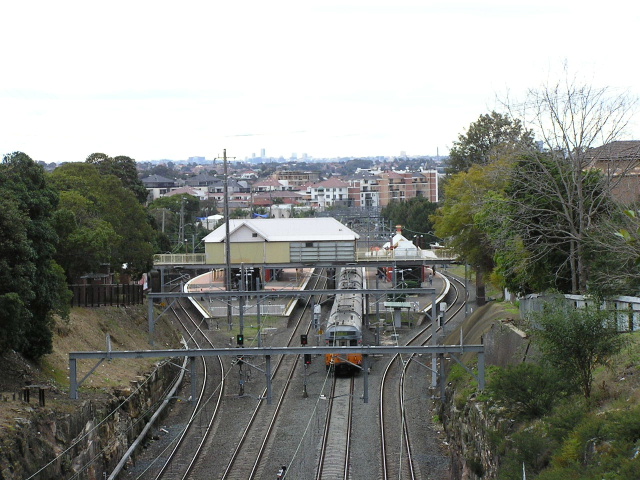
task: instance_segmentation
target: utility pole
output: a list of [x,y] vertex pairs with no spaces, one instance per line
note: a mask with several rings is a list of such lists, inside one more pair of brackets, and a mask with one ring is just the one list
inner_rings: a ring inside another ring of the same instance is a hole
[[[231,291],[231,271],[230,240],[229,209],[228,200],[229,202],[228,185],[228,173],[226,149],[223,149],[223,155],[224,179],[223,183],[224,189],[224,207],[225,233],[225,261],[226,265],[225,272],[225,288],[227,291]],[[230,298],[227,303],[227,313],[229,330],[231,330],[233,326],[232,319],[232,306]]]
[[[184,237],[185,233],[184,216],[184,207],[185,197],[181,197],[180,219],[179,232],[179,244],[184,246],[185,242],[185,238]],[[186,252],[186,246],[185,248],[185,254]]]

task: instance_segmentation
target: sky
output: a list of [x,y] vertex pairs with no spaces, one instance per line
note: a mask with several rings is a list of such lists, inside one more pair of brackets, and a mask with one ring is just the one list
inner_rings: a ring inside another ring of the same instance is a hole
[[[520,97],[562,73],[563,64],[590,84],[640,96],[640,62],[636,61],[640,23],[640,6],[634,2],[551,0],[429,1],[377,0],[215,1],[113,0],[108,2],[35,0],[1,2],[2,40],[0,50],[0,154],[20,151],[45,162],[82,161],[93,152],[128,156],[140,161],[201,156],[211,160],[226,154],[229,158],[244,159],[265,150],[267,157],[309,156],[316,158],[355,156],[446,155],[455,140],[482,114],[501,110],[501,100]],[[640,131],[633,125],[627,139],[640,139]]]

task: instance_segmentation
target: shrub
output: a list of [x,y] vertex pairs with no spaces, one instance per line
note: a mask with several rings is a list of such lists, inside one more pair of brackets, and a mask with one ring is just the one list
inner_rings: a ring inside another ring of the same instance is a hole
[[532,476],[538,474],[548,466],[550,462],[552,453],[556,445],[552,438],[546,436],[541,426],[534,426],[525,429],[514,434],[511,438],[511,446],[504,457],[502,463],[498,477],[500,479],[507,479],[522,478],[523,464],[527,474]]
[[504,408],[516,419],[530,419],[537,418],[549,412],[557,401],[567,395],[568,389],[565,379],[560,377],[559,373],[555,370],[541,365],[530,363],[525,363],[501,369],[493,374],[487,389],[493,400]]
[[546,418],[547,432],[552,438],[558,442],[563,441],[575,427],[581,423],[588,411],[587,402],[582,398],[574,397],[564,399],[558,403],[551,414]]
[[553,457],[552,467],[542,473],[538,478],[542,480],[547,480],[559,478],[604,479],[633,479],[638,478],[637,474],[638,464],[637,458],[640,450],[640,407],[636,406],[633,408],[604,413],[592,413],[584,416],[571,432],[567,435],[561,447]]

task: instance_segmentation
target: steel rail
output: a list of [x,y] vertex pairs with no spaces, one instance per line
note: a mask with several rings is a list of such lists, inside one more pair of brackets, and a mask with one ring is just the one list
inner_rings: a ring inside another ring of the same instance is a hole
[[[332,479],[340,477],[344,480],[349,478],[349,470],[351,447],[354,393],[355,387],[355,378],[351,377],[343,393],[337,387],[339,380],[334,377],[330,395],[321,445],[320,456],[316,473],[316,480],[320,480],[326,476]],[[340,403],[339,408],[334,408],[336,403]],[[343,398],[346,405],[342,403]]]
[[[394,364],[398,362],[401,357],[400,352],[390,359],[383,373],[380,386],[379,408],[380,424],[380,445],[382,456],[382,469],[383,479],[390,479],[389,472],[390,465],[388,459],[385,420],[385,405],[384,396],[385,386],[387,385],[390,371]],[[398,394],[402,427],[401,434],[401,446],[406,448],[409,465],[408,470],[410,472],[411,478],[415,478],[414,467],[411,452],[410,438],[405,415],[403,386],[406,369],[413,358],[415,354],[410,353],[408,358],[403,364],[400,376]],[[411,337],[406,343],[407,346],[413,343],[431,329],[432,323],[430,322]],[[429,335],[421,344],[423,345],[429,342],[431,336]],[[432,310],[433,305],[431,305],[424,310]],[[453,304],[448,306],[447,313],[453,306]],[[448,322],[454,315],[449,315],[447,320]],[[402,468],[400,459],[398,463],[400,469]],[[456,287],[456,299],[458,295],[458,290]]]
[[[281,405],[289,386],[298,361],[299,355],[297,355],[289,371],[286,381],[271,419],[265,430],[261,435],[262,440],[253,462],[250,472],[248,472],[247,480],[253,479],[256,474],[270,435],[277,419]],[[232,470],[238,459],[242,450],[245,446],[249,433],[257,418],[260,411],[262,410],[263,402],[258,402],[246,426],[222,475],[221,480],[226,480],[232,476]],[[312,297],[308,296],[305,304],[288,339],[287,344],[291,344],[296,337],[296,333],[300,328],[304,314]],[[281,356],[276,363],[272,373],[272,378],[275,378],[282,366],[286,356]],[[267,389],[265,388],[262,392],[261,399],[266,397]],[[321,281],[319,276],[314,287]]]
[[[408,369],[415,356],[413,353],[403,365],[400,383],[400,408],[402,417],[402,421],[404,444],[406,450],[410,476],[412,480],[416,478],[415,467],[413,460],[412,450],[412,446],[409,423],[406,418],[405,397],[406,397],[404,387]],[[461,304],[457,307],[453,313],[450,312],[454,307],[460,296],[460,289],[454,286],[455,298],[447,308],[446,313],[449,313],[445,324],[452,320],[462,309],[467,301],[466,296]],[[462,285],[462,282],[456,278],[446,275],[448,277]],[[423,344],[430,340],[430,336],[424,340]],[[439,327],[439,330],[443,327]]]
[[[196,404],[185,426],[176,441],[172,450],[155,478],[157,480],[166,476],[169,468],[173,463],[180,450],[194,425],[196,419],[202,408],[209,400],[205,400],[204,395],[207,389],[210,379],[208,373],[207,360],[202,356],[203,379]],[[221,357],[217,357],[221,371],[221,381],[218,391],[219,391],[214,410],[209,418],[204,432],[197,444],[195,450],[189,453],[189,460],[183,473],[179,478],[183,480],[189,477],[194,467],[202,452],[220,408],[224,386],[224,366],[222,363]],[[173,307],[172,308],[176,317],[182,326],[189,334],[194,343],[199,346],[198,342],[194,337],[194,333],[200,333],[207,343],[213,346],[207,336],[182,304],[179,304],[183,314],[188,318],[191,323],[195,328],[192,332],[180,317]]]

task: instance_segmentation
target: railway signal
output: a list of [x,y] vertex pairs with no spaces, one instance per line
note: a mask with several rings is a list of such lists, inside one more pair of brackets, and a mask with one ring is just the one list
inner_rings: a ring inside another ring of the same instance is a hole
[[242,334],[238,334],[237,337],[237,345],[239,346],[243,346],[244,344],[244,335]]
[[284,465],[283,465],[278,472],[277,477],[278,480],[279,480],[283,479],[286,472],[287,467]]
[[311,354],[304,354],[304,364],[306,365],[310,365],[311,363]]
[[302,346],[303,346],[307,345],[308,341],[308,337],[307,334],[301,334],[300,337],[300,342]]

